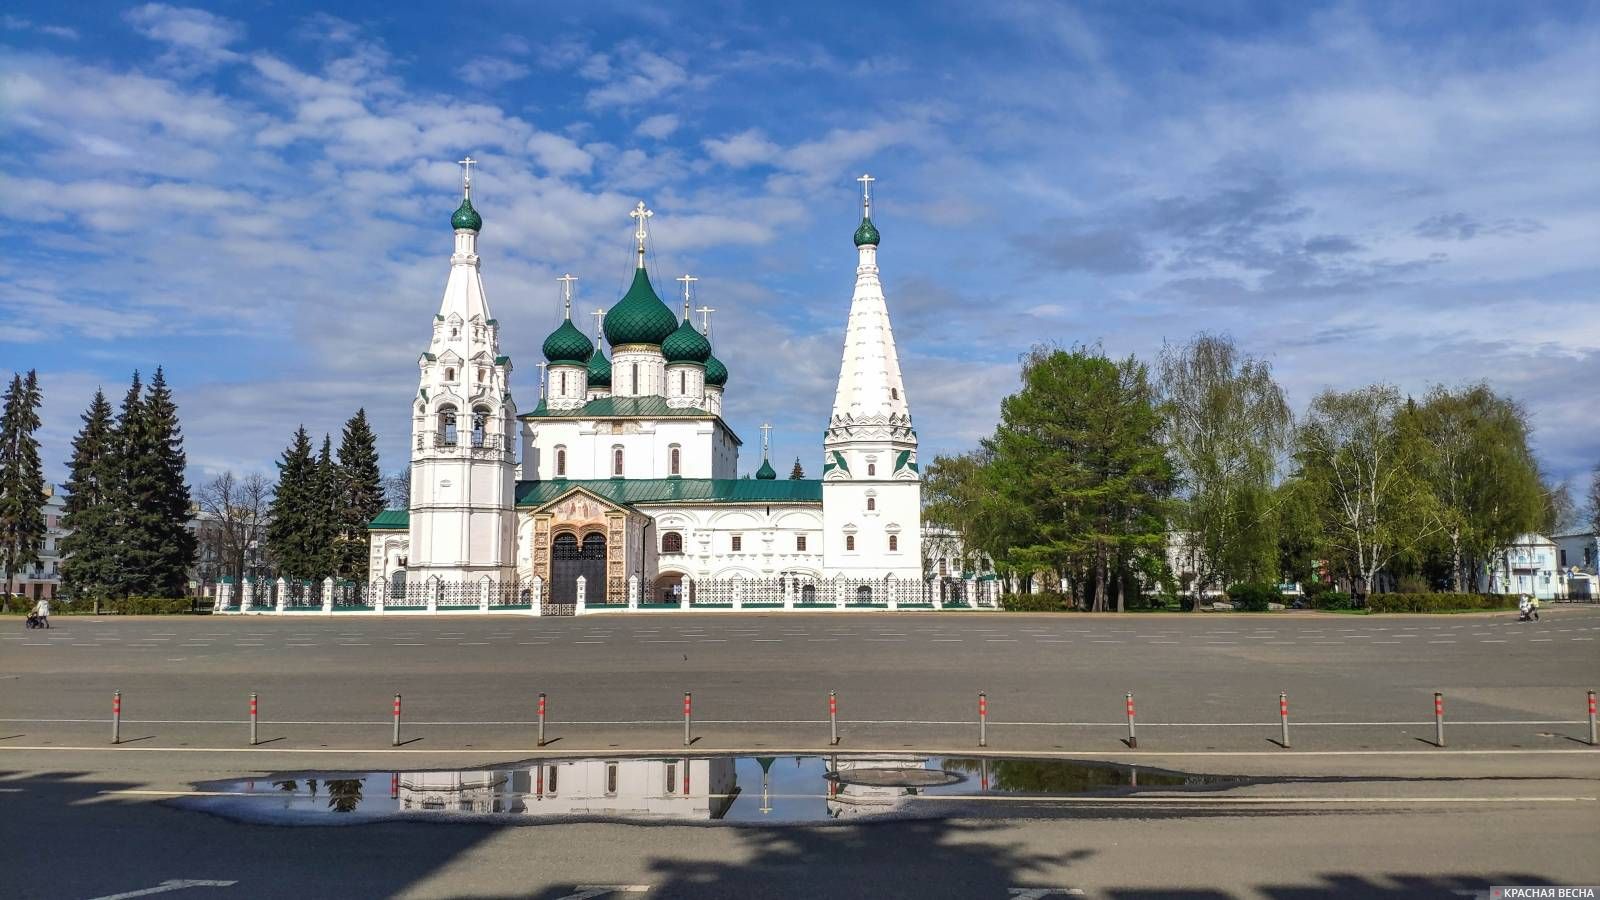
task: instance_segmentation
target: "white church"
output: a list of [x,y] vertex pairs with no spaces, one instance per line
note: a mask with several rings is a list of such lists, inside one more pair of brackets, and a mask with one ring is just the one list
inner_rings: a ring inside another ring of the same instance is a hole
[[854,234],[857,263],[834,405],[822,441],[821,479],[781,480],[765,455],[754,478],[738,478],[741,439],[722,416],[731,373],[713,352],[708,307],[692,308],[692,276],[681,276],[681,309],[663,303],[646,265],[651,213],[641,201],[631,212],[636,261],[631,284],[608,310],[597,310],[593,341],[572,319],[572,276],[561,277],[565,318],[544,341],[538,402],[524,413],[513,400],[511,359],[501,351],[500,328],[484,291],[478,242],[484,221],[472,205],[469,158],[460,205],[451,217],[454,244],[449,275],[426,350],[418,357],[419,385],[412,401],[410,507],[381,513],[371,524],[371,572],[397,609],[423,585],[429,608],[485,603],[471,585],[492,585],[496,605],[557,609],[683,607],[942,606],[924,576],[918,446],[877,264],[879,232],[871,218],[871,176],[862,176],[862,218]]

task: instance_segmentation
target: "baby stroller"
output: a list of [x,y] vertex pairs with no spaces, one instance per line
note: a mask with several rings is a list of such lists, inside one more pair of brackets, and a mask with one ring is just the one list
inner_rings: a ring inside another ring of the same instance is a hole
[[25,625],[25,629],[36,629],[44,627],[43,619],[35,613],[31,612],[27,614]]

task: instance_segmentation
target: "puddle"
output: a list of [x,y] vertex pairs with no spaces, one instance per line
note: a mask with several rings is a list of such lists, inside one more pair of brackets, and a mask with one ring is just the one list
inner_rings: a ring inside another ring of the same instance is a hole
[[1180,773],[1139,766],[1046,759],[1001,759],[905,755],[862,757],[840,756],[536,759],[500,767],[444,771],[306,772],[198,784],[199,795],[170,800],[174,805],[249,822],[290,825],[333,825],[396,819],[521,822],[593,820],[695,823],[805,823],[883,818],[1037,815],[1048,811],[1050,798],[1129,795],[1149,791],[1217,790],[1244,783],[1242,778]]

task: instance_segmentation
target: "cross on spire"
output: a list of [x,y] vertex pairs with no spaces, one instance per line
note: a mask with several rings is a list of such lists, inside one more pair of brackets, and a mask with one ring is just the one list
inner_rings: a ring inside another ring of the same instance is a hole
[[767,458],[769,450],[769,436],[773,426],[768,423],[764,423],[760,426],[763,436],[762,441],[763,459]]
[[603,331],[603,321],[606,311],[604,308],[596,308],[591,312],[591,316],[595,319],[595,339],[596,347],[598,348]]
[[647,235],[646,226],[647,219],[653,216],[653,211],[647,209],[643,201],[639,201],[635,209],[629,213],[630,218],[636,219],[636,227],[635,234],[637,246],[638,261],[637,268],[644,268],[645,240]]
[[701,315],[702,319],[702,332],[709,340],[710,334],[710,315],[717,309],[707,306],[703,306],[693,310]]
[[578,280],[578,276],[573,276],[569,274],[564,274],[556,279],[561,284],[561,288],[564,306],[564,318],[570,322],[571,316],[572,284]]
[[686,320],[689,318],[691,306],[691,285],[700,279],[687,273],[675,279],[675,280],[683,284],[683,295],[684,317]]
[[476,165],[478,161],[472,159],[470,155],[457,163],[463,167],[463,195],[464,199],[470,199],[471,175],[472,166]]
[[549,364],[548,362],[542,361],[536,364],[540,371],[539,377],[540,399],[543,400],[546,398],[546,370]]
[[877,179],[869,174],[864,174],[855,180],[862,184],[863,218],[870,218],[871,196],[871,191],[870,184]]

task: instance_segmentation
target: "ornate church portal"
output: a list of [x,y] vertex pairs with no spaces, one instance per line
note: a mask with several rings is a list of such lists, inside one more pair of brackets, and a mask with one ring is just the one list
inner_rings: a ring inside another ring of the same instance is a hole
[[604,584],[606,565],[606,537],[599,533],[590,533],[580,541],[576,535],[569,533],[556,535],[550,553],[550,600],[558,604],[574,604],[577,600],[577,578],[584,578],[587,596],[597,596]]

